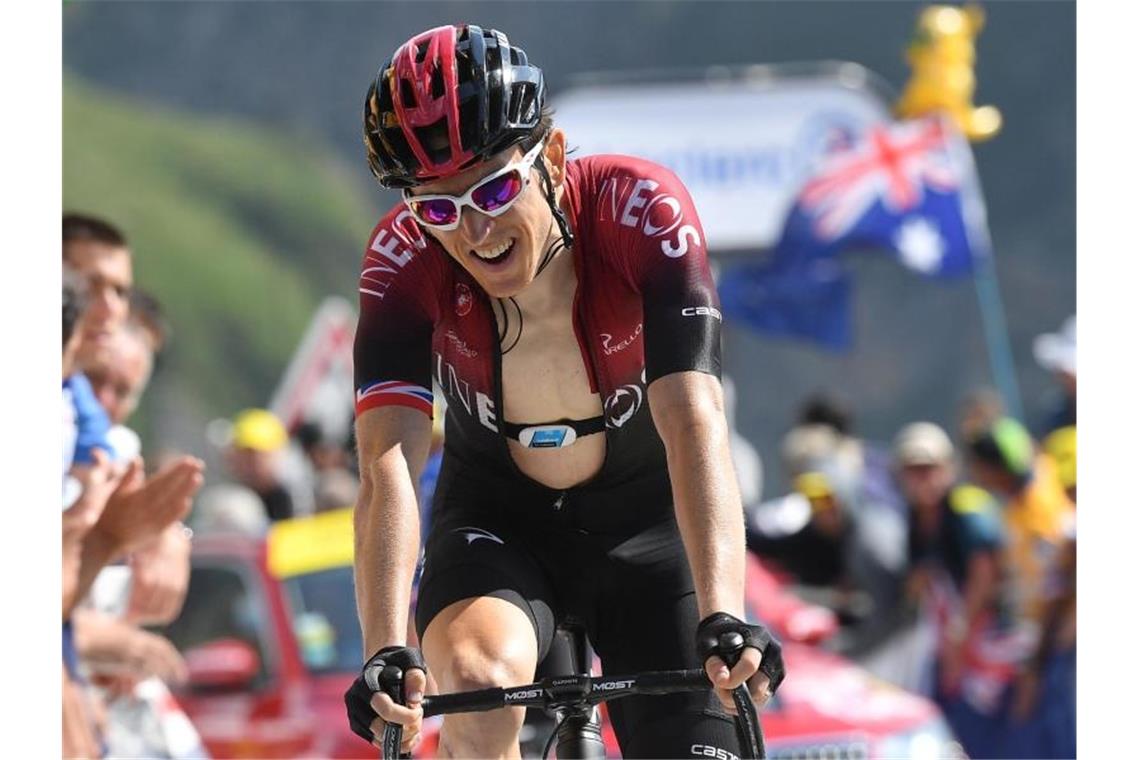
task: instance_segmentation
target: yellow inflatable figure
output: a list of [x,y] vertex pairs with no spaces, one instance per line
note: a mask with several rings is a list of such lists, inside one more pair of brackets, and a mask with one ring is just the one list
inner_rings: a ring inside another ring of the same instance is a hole
[[973,100],[975,85],[975,38],[984,25],[984,14],[979,5],[961,6],[931,5],[920,12],[915,36],[905,56],[912,69],[912,74],[896,107],[897,114],[904,118],[914,118],[940,112],[948,114],[971,141],[981,141],[993,137],[1001,129],[1001,113],[993,106],[974,107]]

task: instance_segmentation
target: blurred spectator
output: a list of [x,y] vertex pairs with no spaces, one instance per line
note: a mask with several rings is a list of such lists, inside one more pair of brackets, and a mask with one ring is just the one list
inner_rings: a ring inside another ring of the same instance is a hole
[[113,225],[98,218],[67,212],[62,219],[62,254],[64,264],[85,276],[88,293],[88,306],[82,329],[83,337],[78,359],[82,366],[100,346],[109,341],[114,330],[123,324],[128,315],[130,294],[133,283],[131,255],[125,236]]
[[797,431],[798,442],[820,447],[814,458],[800,461],[801,471],[794,476],[794,492],[783,498],[746,506],[748,549],[776,562],[794,578],[796,595],[831,609],[837,613],[843,629],[830,643],[838,650],[858,658],[869,657],[901,623],[902,544],[906,533],[893,511],[860,499],[858,473],[853,473],[841,455],[834,438],[829,449],[823,442],[829,434],[814,427],[811,436]]
[[[849,404],[837,396],[818,391],[806,399],[800,407],[796,425],[785,438],[784,447],[785,462],[792,477],[803,469],[802,463],[818,456],[821,450],[830,449],[840,464],[857,482],[858,498],[860,502],[871,503],[897,511],[899,526],[905,521],[905,510],[893,479],[889,451],[860,439],[856,434],[854,414]],[[902,560],[901,551],[897,559],[901,565]]]
[[1061,484],[1051,458],[1037,452],[1031,437],[1020,423],[1003,417],[969,441],[971,468],[978,483],[989,489],[1002,501],[1008,541],[1005,559],[1011,577],[1016,620],[1029,641],[1021,658],[1001,732],[1001,743],[993,754],[1005,757],[1037,757],[1068,756],[1070,737],[1064,726],[1074,725],[1072,694],[1065,688],[1045,689],[1042,685],[1068,682],[1075,674],[1075,624],[1070,637],[1061,635],[1061,628],[1069,628],[1065,613],[1070,600],[1075,606],[1075,562],[1075,508]]
[[263,409],[247,409],[238,414],[233,423],[230,439],[225,455],[227,466],[237,482],[251,489],[262,499],[266,514],[271,521],[286,519],[294,516],[294,505],[292,496],[284,481],[282,470],[283,455],[288,442],[288,435],[283,425],[273,413]]
[[[138,574],[132,586],[130,609],[137,620],[156,622],[168,620],[178,612],[188,570],[188,542],[177,523],[189,510],[191,497],[202,483],[202,462],[190,457],[179,457],[147,480],[138,454],[137,436],[120,437],[118,444],[111,433],[111,421],[84,374],[76,371],[99,361],[100,354],[116,350],[119,333],[126,328],[133,268],[125,237],[109,223],[93,217],[65,213],[62,224],[65,278],[81,278],[87,295],[87,307],[76,326],[79,344],[72,347],[73,362],[65,350],[65,392],[72,405],[71,423],[75,430],[72,474],[91,491],[98,482],[102,488],[114,483],[103,508],[81,539],[74,573],[65,567],[64,647],[69,683],[83,684],[75,654],[83,652],[75,643],[93,641],[113,620],[82,614],[76,616],[74,630],[70,619],[76,604],[93,585],[99,572],[110,562],[132,555]],[[149,372],[149,357],[145,357],[146,371],[130,379],[139,386],[128,390],[114,407],[118,413],[129,414]],[[121,460],[111,478],[100,477],[104,464],[103,450]],[[103,640],[115,642],[121,649],[128,636],[112,635]],[[77,507],[86,501],[86,493],[78,498]],[[65,415],[65,439],[69,423]]]
[[299,426],[296,433],[297,440],[308,461],[313,473],[314,510],[318,512],[354,505],[359,487],[358,477],[349,469],[349,460],[346,442],[330,436],[319,422],[307,421]]
[[988,756],[992,746],[992,722],[998,706],[986,697],[991,677],[985,652],[986,644],[1001,633],[1002,550],[1005,538],[999,506],[990,494],[973,485],[957,484],[955,453],[949,437],[940,427],[928,422],[917,422],[903,428],[895,438],[894,457],[897,477],[909,508],[908,550],[910,569],[907,585],[908,595],[934,614],[938,631],[936,671],[932,691],[969,755],[976,757]]
[[1077,372],[1076,349],[1076,315],[1067,318],[1057,333],[1047,333],[1037,336],[1033,345],[1034,356],[1040,366],[1053,374],[1061,391],[1061,397],[1056,403],[1056,407],[1045,421],[1041,429],[1043,435],[1063,427],[1076,425],[1076,376]]
[[264,536],[270,525],[263,502],[257,494],[245,486],[229,483],[224,483],[211,486],[203,490],[195,506],[191,522],[195,532],[201,534],[224,533],[233,533],[257,537]]
[[[109,438],[121,455],[126,451],[137,453],[140,445],[137,434],[124,426],[125,421],[133,414],[149,380],[153,363],[152,339],[133,319],[114,332],[94,353],[88,363],[86,372],[96,398],[108,413],[114,426],[109,433]],[[154,625],[169,623],[177,615],[185,597],[189,576],[190,540],[181,524],[173,524],[130,556],[130,599],[126,611],[128,618],[135,622]]]

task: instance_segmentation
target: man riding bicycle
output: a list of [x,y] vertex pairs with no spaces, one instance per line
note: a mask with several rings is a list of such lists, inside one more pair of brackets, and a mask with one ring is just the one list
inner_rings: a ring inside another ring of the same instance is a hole
[[[355,344],[356,421],[362,483],[356,514],[356,594],[367,653],[404,674],[401,706],[361,674],[345,696],[355,733],[378,744],[386,720],[404,725],[404,750],[413,747],[421,727],[425,658],[442,692],[529,683],[549,648],[560,620],[580,621],[607,674],[704,666],[716,691],[620,699],[608,711],[626,757],[679,757],[740,751],[731,721],[732,689],[745,682],[760,705],[784,677],[779,647],[762,627],[743,623],[744,535],[741,503],[732,469],[719,375],[721,317],[700,223],[688,193],[671,171],[644,160],[610,155],[568,160],[566,136],[553,124],[541,70],[500,32],[464,24],[437,28],[411,38],[383,65],[365,100],[364,137],[371,169],[381,184],[405,195],[373,230],[360,275],[360,315]],[[415,619],[423,651],[405,647],[409,597],[419,540],[415,484],[430,443],[433,379],[447,399],[445,452],[435,496]],[[444,755],[469,757],[517,756],[523,710],[516,708],[477,715],[447,715],[439,743]],[[730,671],[721,635],[742,634],[747,647]]]

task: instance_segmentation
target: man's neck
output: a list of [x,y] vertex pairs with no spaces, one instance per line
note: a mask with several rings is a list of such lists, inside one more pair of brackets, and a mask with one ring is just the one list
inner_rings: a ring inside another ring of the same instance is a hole
[[[531,283],[514,298],[524,316],[541,319],[564,311],[568,302],[572,301],[576,283],[572,251],[562,247],[560,242],[549,241],[547,245],[555,244],[555,251],[547,265]],[[549,248],[544,246],[544,255]]]

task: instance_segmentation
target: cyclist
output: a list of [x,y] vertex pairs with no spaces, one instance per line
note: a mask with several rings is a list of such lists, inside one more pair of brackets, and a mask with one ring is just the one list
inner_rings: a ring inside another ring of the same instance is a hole
[[[645,160],[609,155],[568,160],[566,135],[553,125],[541,70],[501,32],[461,24],[433,29],[409,39],[381,68],[365,99],[364,136],[370,167],[381,184],[405,195],[372,231],[360,274],[360,315],[355,344],[356,419],[362,486],[356,512],[356,594],[368,659],[405,671],[403,707],[362,674],[345,695],[350,723],[359,735],[378,744],[386,720],[405,726],[404,749],[416,743],[424,681],[420,651],[404,647],[406,616],[418,542],[415,480],[430,448],[433,380],[447,398],[446,435],[415,619],[423,654],[443,692],[528,683],[549,647],[558,621],[570,616],[582,622],[607,674],[705,666],[715,692],[622,699],[608,710],[623,752],[628,757],[736,756],[740,753],[731,718],[731,689],[745,682],[760,705],[784,678],[779,646],[743,617],[744,539],[742,508],[731,465],[719,373],[721,318],[701,226],[688,193],[672,172]],[[517,756],[523,710],[446,717],[439,746],[447,756]],[[730,671],[716,643],[723,632],[739,632],[748,644]]]

